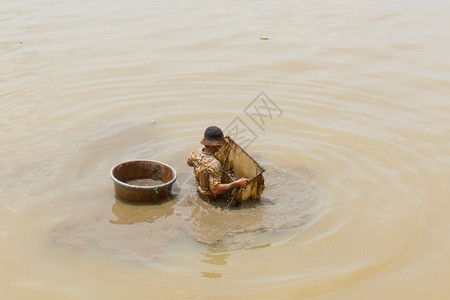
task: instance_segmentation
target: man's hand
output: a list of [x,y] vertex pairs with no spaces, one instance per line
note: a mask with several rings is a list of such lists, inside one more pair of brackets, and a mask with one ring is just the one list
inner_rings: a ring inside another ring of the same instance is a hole
[[212,189],[211,191],[213,194],[215,198],[220,195],[224,194],[232,190],[237,187],[243,187],[247,186],[250,181],[250,180],[246,178],[242,178],[240,179],[227,184],[220,184],[216,189]]
[[249,179],[245,178],[240,178],[239,180],[235,181],[236,186],[240,187],[244,187],[247,186],[250,181]]

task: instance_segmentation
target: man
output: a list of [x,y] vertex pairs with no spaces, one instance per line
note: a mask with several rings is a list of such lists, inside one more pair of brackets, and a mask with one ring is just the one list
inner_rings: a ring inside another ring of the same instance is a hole
[[237,187],[244,187],[249,183],[249,179],[243,178],[227,184],[221,184],[222,172],[222,167],[219,161],[214,154],[219,151],[221,147],[227,143],[221,129],[215,126],[210,126],[205,130],[203,139],[200,143],[205,147],[196,149],[192,152],[187,160],[187,165],[194,167],[194,171],[198,192],[207,200],[216,199],[218,196],[223,195]]

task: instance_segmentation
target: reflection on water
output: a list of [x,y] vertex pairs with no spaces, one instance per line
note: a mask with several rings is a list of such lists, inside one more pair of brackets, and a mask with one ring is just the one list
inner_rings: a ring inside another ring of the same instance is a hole
[[220,273],[218,273],[202,272],[202,277],[211,278],[220,278],[224,275]]
[[227,259],[230,255],[230,253],[215,253],[214,249],[209,252],[203,253],[204,254],[206,258],[202,260],[201,261],[201,262],[209,264],[220,265],[226,265],[227,263]]
[[112,208],[112,212],[117,216],[117,220],[110,220],[111,223],[118,225],[120,224],[127,225],[145,222],[152,223],[161,218],[165,218],[173,214],[174,210],[174,204],[175,202],[170,199],[156,204],[148,205],[125,203],[117,198]]

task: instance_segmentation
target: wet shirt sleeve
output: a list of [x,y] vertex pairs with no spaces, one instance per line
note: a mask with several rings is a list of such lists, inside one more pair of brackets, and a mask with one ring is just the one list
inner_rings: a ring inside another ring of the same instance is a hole
[[197,149],[193,151],[192,151],[189,157],[188,158],[188,162],[192,163],[193,166],[195,166],[195,162],[196,163],[198,159],[197,158],[198,154],[196,153],[198,152]]

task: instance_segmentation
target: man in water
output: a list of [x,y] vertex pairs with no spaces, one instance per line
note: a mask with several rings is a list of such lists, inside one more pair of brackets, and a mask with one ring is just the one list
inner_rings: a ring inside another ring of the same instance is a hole
[[196,149],[192,152],[187,160],[187,165],[194,167],[194,171],[196,182],[198,192],[208,201],[214,199],[231,191],[237,187],[244,187],[249,183],[249,179],[243,178],[227,184],[223,184],[221,181],[222,175],[222,167],[219,161],[215,156],[215,153],[219,151],[221,147],[227,143],[224,137],[222,130],[218,127],[214,126],[210,126],[205,130],[203,139],[200,143],[205,147]]

